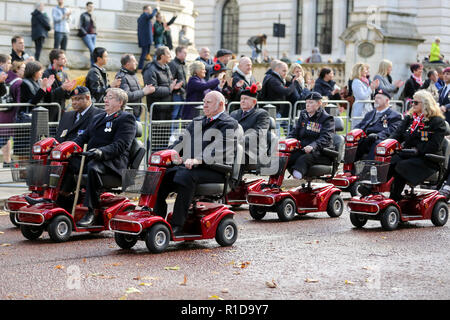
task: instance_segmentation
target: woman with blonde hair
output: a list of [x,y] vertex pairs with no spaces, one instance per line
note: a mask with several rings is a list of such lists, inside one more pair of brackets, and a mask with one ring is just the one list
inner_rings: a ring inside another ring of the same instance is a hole
[[377,80],[370,82],[369,79],[369,65],[362,63],[357,63],[352,70],[352,74],[351,78],[352,82],[352,90],[355,101],[352,107],[351,115],[352,123],[352,129],[356,128],[357,125],[361,122],[365,115],[373,109],[372,103],[368,102],[357,102],[358,100],[362,101],[367,100],[371,100],[372,94],[379,85],[379,81]]
[[391,74],[393,67],[392,62],[385,59],[380,62],[379,67],[378,73],[374,78],[374,80],[379,80],[380,83],[378,88],[388,93],[393,97],[405,83],[405,82],[401,80],[393,81]]
[[402,144],[402,149],[412,149],[407,152],[400,153],[393,156],[389,170],[389,175],[394,177],[394,181],[392,185],[390,198],[396,201],[402,200],[401,194],[404,188],[407,183],[414,186],[420,184],[439,170],[439,165],[425,157],[426,154],[443,155],[443,142],[445,138],[447,127],[444,115],[430,93],[425,90],[419,90],[414,94],[411,109],[396,131],[390,138],[394,139]]
[[297,101],[301,101],[305,99],[311,92],[305,85],[305,81],[304,77],[305,73],[301,65],[297,63],[292,63],[288,72],[286,79],[286,87],[290,87],[293,81],[295,81],[295,89],[293,93],[286,97],[287,100],[291,102],[293,107]]
[[[204,97],[209,91],[214,90],[221,91],[221,89],[224,85],[225,77],[224,79],[225,73],[223,73],[217,78],[213,78],[208,81],[205,80],[206,74],[206,68],[204,63],[200,61],[195,61],[190,65],[190,70],[191,76],[187,84],[186,89],[186,102],[199,102],[199,105],[201,105]],[[185,105],[182,110],[182,120],[188,120],[193,119],[196,115],[196,106],[190,105]]]

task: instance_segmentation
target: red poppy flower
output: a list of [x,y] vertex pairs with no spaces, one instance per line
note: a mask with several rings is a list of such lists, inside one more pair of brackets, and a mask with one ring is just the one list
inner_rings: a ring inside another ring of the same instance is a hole
[[214,67],[214,71],[220,71],[221,69],[221,68],[220,64],[215,64]]

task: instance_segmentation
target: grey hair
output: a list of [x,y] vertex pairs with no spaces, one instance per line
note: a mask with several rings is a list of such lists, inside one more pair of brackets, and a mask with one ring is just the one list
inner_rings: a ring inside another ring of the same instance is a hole
[[201,61],[195,61],[191,64],[190,68],[190,72],[192,76],[195,76],[197,72],[205,66]]
[[121,109],[123,110],[128,102],[128,97],[127,93],[123,90],[119,88],[111,88],[106,91],[106,93],[107,93],[111,92],[114,96],[121,104]]

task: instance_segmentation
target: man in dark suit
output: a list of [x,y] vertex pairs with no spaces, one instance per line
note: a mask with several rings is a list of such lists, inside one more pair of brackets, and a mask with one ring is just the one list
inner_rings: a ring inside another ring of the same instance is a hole
[[438,101],[442,111],[444,112],[446,119],[446,120],[450,125],[450,67],[446,67],[443,72],[444,76],[444,85],[439,91],[439,101]]
[[144,63],[147,55],[149,54],[151,45],[153,42],[153,25],[151,21],[154,16],[156,15],[160,8],[158,7],[152,10],[151,6],[145,5],[143,8],[143,12],[137,21],[138,31],[138,44],[142,51],[141,56],[139,62],[138,68],[140,71],[144,67]]
[[[85,167],[88,177],[86,188],[86,194],[84,200],[84,206],[88,208],[88,213],[77,223],[81,227],[87,227],[93,224],[95,219],[94,208],[98,208],[99,198],[99,191],[102,185],[102,176],[111,175],[121,178],[122,170],[128,168],[129,158],[129,150],[136,135],[136,123],[133,115],[123,111],[128,100],[127,95],[124,91],[118,88],[113,88],[108,90],[105,100],[105,110],[106,114],[98,114],[92,120],[86,131],[73,140],[82,148],[86,143],[89,155]],[[75,183],[74,179],[74,175],[79,173],[81,161],[80,157],[73,157],[69,163],[68,170],[64,178],[62,190],[66,193],[73,191]]]
[[172,191],[177,193],[171,224],[173,233],[177,236],[181,234],[197,185],[203,183],[222,183],[226,180],[224,173],[214,170],[214,164],[231,164],[234,157],[234,142],[236,131],[239,127],[238,123],[225,112],[225,99],[221,93],[214,91],[207,94],[204,99],[204,116],[195,118],[172,148],[178,151],[183,158],[184,165],[171,168],[167,170],[158,193],[155,211],[160,216],[165,217],[167,213],[167,207],[166,198]]
[[361,140],[358,146],[356,159],[355,161],[362,159],[368,153],[368,160],[373,160],[375,156],[375,151],[376,147],[379,143],[387,138],[396,131],[397,127],[401,124],[402,118],[401,114],[390,108],[390,101],[391,97],[389,93],[382,90],[378,90],[375,96],[375,109],[365,115],[364,119],[356,126],[356,129],[361,129],[366,133],[367,137]]
[[[267,111],[256,107],[257,103],[258,87],[254,83],[251,87],[247,87],[244,91],[241,92],[240,103],[241,108],[231,113],[231,117],[238,121],[238,122],[242,127],[244,132],[245,152],[248,158],[246,161],[247,164],[258,164],[258,158],[259,152],[258,147],[261,143],[265,146],[267,145],[265,141],[267,139],[267,135],[270,125],[270,118]],[[259,141],[259,136],[263,138],[265,142]]]
[[78,86],[71,94],[72,107],[75,111],[65,112],[60,121],[55,137],[58,142],[73,141],[75,138],[84,133],[94,116],[100,113],[105,113],[102,109],[93,106],[89,89],[83,86]]

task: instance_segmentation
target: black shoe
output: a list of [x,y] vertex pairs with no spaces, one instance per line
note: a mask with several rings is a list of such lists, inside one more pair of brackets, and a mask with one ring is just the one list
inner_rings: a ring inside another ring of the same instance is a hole
[[183,235],[183,227],[178,226],[174,226],[173,225],[172,230],[174,236],[179,236]]
[[53,201],[48,199],[40,198],[39,199],[28,197],[30,196],[24,196],[25,200],[31,205],[34,205],[42,203],[52,203]]
[[95,220],[95,215],[93,210],[89,210],[87,214],[79,221],[78,220],[77,226],[82,227],[87,227],[92,226]]
[[360,193],[362,197],[365,197],[371,194],[372,193],[372,189],[369,187],[364,185],[360,185],[357,189],[357,193],[358,192]]

